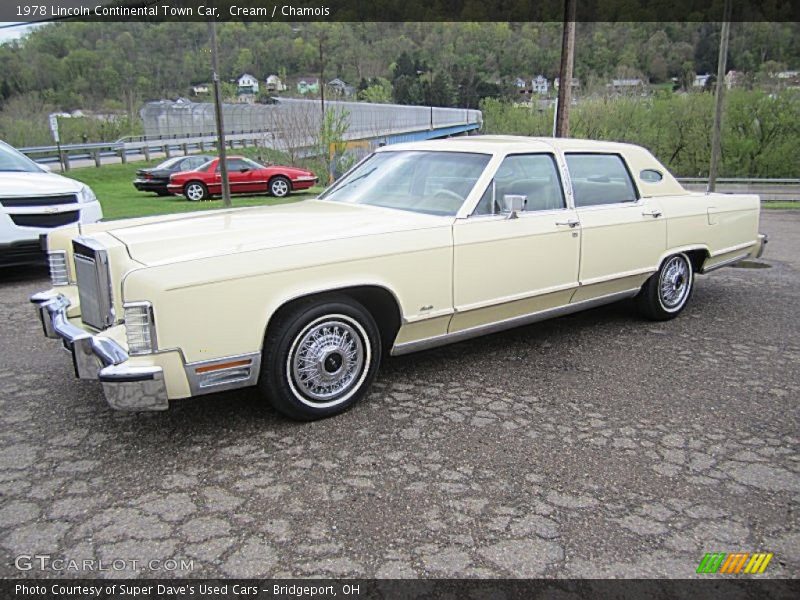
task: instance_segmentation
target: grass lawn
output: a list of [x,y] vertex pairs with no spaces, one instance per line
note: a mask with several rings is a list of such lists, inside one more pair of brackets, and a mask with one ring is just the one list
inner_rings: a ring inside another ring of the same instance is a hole
[[[142,216],[222,208],[222,200],[216,198],[210,201],[190,202],[182,196],[159,197],[153,193],[136,191],[132,183],[137,169],[158,164],[158,161],[111,165],[105,165],[99,168],[89,167],[74,169],[64,174],[90,186],[100,200],[105,220]],[[239,207],[280,204],[314,197],[320,193],[323,188],[315,187],[307,191],[292,193],[288,197],[280,199],[265,195],[248,196],[244,195],[232,197],[233,207]]]
[[762,208],[769,209],[800,209],[800,201],[777,201],[773,202],[762,202]]

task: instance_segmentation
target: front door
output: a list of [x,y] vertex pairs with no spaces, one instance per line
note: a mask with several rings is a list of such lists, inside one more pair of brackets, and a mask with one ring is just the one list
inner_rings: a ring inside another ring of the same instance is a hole
[[[577,285],[581,229],[575,211],[567,207],[555,157],[550,153],[509,155],[504,159],[472,215],[454,223],[454,302],[455,312],[448,331],[455,332],[519,317],[567,304]],[[514,219],[502,211],[504,195],[520,195],[526,198],[524,210]]]
[[580,255],[580,288],[572,301],[577,302],[599,296],[625,292],[639,287],[658,267],[659,260],[666,247],[666,223],[656,199],[640,197],[624,160],[617,154],[581,153],[567,153],[566,158],[572,186],[574,202],[582,230],[582,241]]

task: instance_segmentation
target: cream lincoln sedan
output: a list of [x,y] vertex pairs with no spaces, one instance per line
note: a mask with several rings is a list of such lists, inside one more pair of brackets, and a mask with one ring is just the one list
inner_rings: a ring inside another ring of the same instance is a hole
[[663,321],[677,316],[689,302],[696,275],[760,255],[767,239],[759,233],[758,196],[688,193],[648,151],[634,145],[567,139],[479,136],[383,147],[363,160],[316,199],[280,206],[234,209],[107,222],[55,230],[47,238],[53,288],[32,297],[46,336],[60,339],[71,353],[77,378],[99,380],[111,407],[130,410],[163,410],[171,400],[256,385],[275,408],[292,418],[309,420],[340,413],[366,394],[383,356],[410,353],[632,297],[647,317]]

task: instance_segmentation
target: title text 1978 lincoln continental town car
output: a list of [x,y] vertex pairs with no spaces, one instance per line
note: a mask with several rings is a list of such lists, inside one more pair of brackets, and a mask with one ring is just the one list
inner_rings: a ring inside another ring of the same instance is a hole
[[100,379],[110,406],[120,409],[165,410],[170,400],[256,385],[277,409],[292,418],[313,419],[341,412],[365,394],[384,354],[404,354],[631,297],[650,319],[670,319],[682,311],[691,295],[695,275],[760,255],[766,240],[759,232],[758,196],[688,193],[647,150],[632,145],[567,139],[477,136],[383,147],[362,161],[317,199],[281,206],[228,210],[106,222],[56,230],[47,239],[53,288],[32,297],[47,336],[64,340],[79,379]]

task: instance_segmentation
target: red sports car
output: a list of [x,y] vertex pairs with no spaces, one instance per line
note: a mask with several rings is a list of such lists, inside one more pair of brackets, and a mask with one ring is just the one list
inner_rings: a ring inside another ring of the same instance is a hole
[[[244,157],[227,157],[227,165],[231,193],[250,193],[254,194],[267,192],[276,197],[284,197],[292,191],[307,189],[315,185],[318,179],[313,172],[298,168],[278,165],[264,166]],[[172,194],[183,195],[190,201],[200,201],[221,193],[220,159],[216,158],[194,170],[172,174],[167,188]]]

